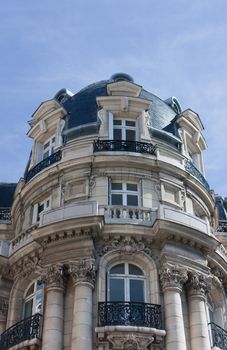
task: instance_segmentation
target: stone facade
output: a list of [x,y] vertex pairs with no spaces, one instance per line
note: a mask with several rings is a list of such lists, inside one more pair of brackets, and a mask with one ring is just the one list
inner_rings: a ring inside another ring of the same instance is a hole
[[11,208],[3,208],[0,212],[0,286],[0,350],[30,349],[43,350],[195,350],[227,349],[227,326],[226,311],[227,265],[226,238],[224,220],[218,227],[218,218],[214,195],[204,177],[203,151],[206,147],[199,115],[190,109],[182,111],[176,98],[163,101],[145,91],[126,74],[115,74],[110,80],[92,85],[75,95],[64,89],[52,99],[41,104],[33,115],[28,135],[33,139],[32,155],[24,176],[17,184]]

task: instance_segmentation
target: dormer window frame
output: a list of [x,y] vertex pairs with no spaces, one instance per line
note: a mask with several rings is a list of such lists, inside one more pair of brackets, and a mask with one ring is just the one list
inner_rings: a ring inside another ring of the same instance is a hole
[[[117,115],[110,112],[109,113],[109,138],[110,140],[133,141],[139,141],[140,137],[139,122],[138,117],[134,118],[129,116]],[[135,135],[136,136],[132,137],[131,137],[134,131]],[[117,137],[117,132],[120,136],[121,137]],[[117,131],[118,129],[120,132],[119,134]]]

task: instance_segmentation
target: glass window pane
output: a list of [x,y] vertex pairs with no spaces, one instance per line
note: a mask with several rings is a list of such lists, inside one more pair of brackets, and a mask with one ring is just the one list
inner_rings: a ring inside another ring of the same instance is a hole
[[118,264],[111,268],[110,273],[111,274],[124,274],[125,272],[124,267],[126,266],[123,264]]
[[39,205],[38,206],[38,213],[41,213],[44,209],[44,203]]
[[123,203],[122,199],[122,195],[120,194],[112,194],[111,197],[111,204],[114,205],[122,205]]
[[37,290],[42,290],[43,288],[43,284],[39,281],[37,281],[37,282],[36,290],[39,291]]
[[142,280],[136,280],[130,279],[130,301],[133,302],[144,302],[144,281]]
[[124,279],[110,279],[110,300],[108,301],[124,301]]
[[48,142],[44,144],[44,149],[48,148],[50,144],[49,140]]
[[113,182],[111,185],[112,190],[122,190],[122,183],[119,183]]
[[32,316],[33,306],[33,300],[34,299],[30,300],[25,303],[24,312],[24,318]]
[[114,129],[114,140],[122,140],[122,130],[120,129]]
[[129,265],[129,274],[132,275],[143,275],[143,274],[142,270],[138,267],[134,265],[130,264]]
[[122,121],[120,120],[114,119],[114,125],[121,125],[122,123]]
[[34,282],[29,288],[25,296],[26,297],[27,297],[33,294],[34,292]]
[[134,195],[127,195],[127,205],[130,206],[138,206],[138,196]]
[[49,156],[49,150],[47,151],[43,154],[43,159],[50,157]]
[[135,122],[134,121],[130,121],[126,120],[126,126],[136,127],[135,126]]
[[136,133],[135,135],[135,130],[126,130],[126,140],[129,141],[135,141],[136,137],[135,138]]
[[133,184],[127,183],[127,190],[130,191],[137,191],[138,189],[138,188],[137,184]]

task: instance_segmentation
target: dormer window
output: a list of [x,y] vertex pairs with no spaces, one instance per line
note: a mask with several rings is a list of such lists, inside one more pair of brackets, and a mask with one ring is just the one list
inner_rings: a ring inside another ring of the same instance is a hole
[[114,119],[113,125],[114,123],[113,130],[113,136],[114,140],[137,141],[136,140],[136,121],[120,119]]
[[41,158],[45,159],[49,157],[50,155],[54,153],[55,141],[55,137],[53,137],[51,138],[43,144],[43,157]]

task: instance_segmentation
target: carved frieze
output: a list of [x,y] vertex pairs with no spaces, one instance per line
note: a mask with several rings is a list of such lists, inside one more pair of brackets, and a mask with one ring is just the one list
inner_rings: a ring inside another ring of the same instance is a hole
[[121,253],[125,253],[132,254],[138,252],[143,252],[151,256],[152,254],[152,250],[144,243],[140,241],[138,243],[134,238],[130,237],[126,237],[124,238],[111,240],[97,249],[98,255],[102,256],[103,255],[110,251],[118,251]]
[[208,293],[211,288],[212,280],[211,276],[198,273],[199,272],[190,272],[189,274],[188,287],[189,295],[198,295],[204,297]]
[[144,350],[148,349],[148,346],[154,341],[154,337],[150,335],[134,334],[130,332],[126,334],[122,333],[117,333],[112,332],[114,333],[108,335],[107,338],[110,343],[111,343],[112,347],[112,349],[121,350],[119,349],[126,350]]
[[26,277],[27,276],[34,272],[40,264],[40,257],[37,255],[33,256],[27,256],[20,260],[10,267],[10,271],[9,273],[11,278],[17,278],[17,279]]
[[94,287],[96,278],[96,271],[94,261],[93,259],[87,260],[83,259],[78,261],[73,261],[68,264],[68,271],[72,278],[75,285],[81,283],[87,283]]
[[183,286],[186,282],[188,278],[187,271],[187,270],[179,266],[175,265],[164,264],[160,272],[160,277],[161,283],[163,290],[170,288],[176,288],[180,290],[181,290]]

